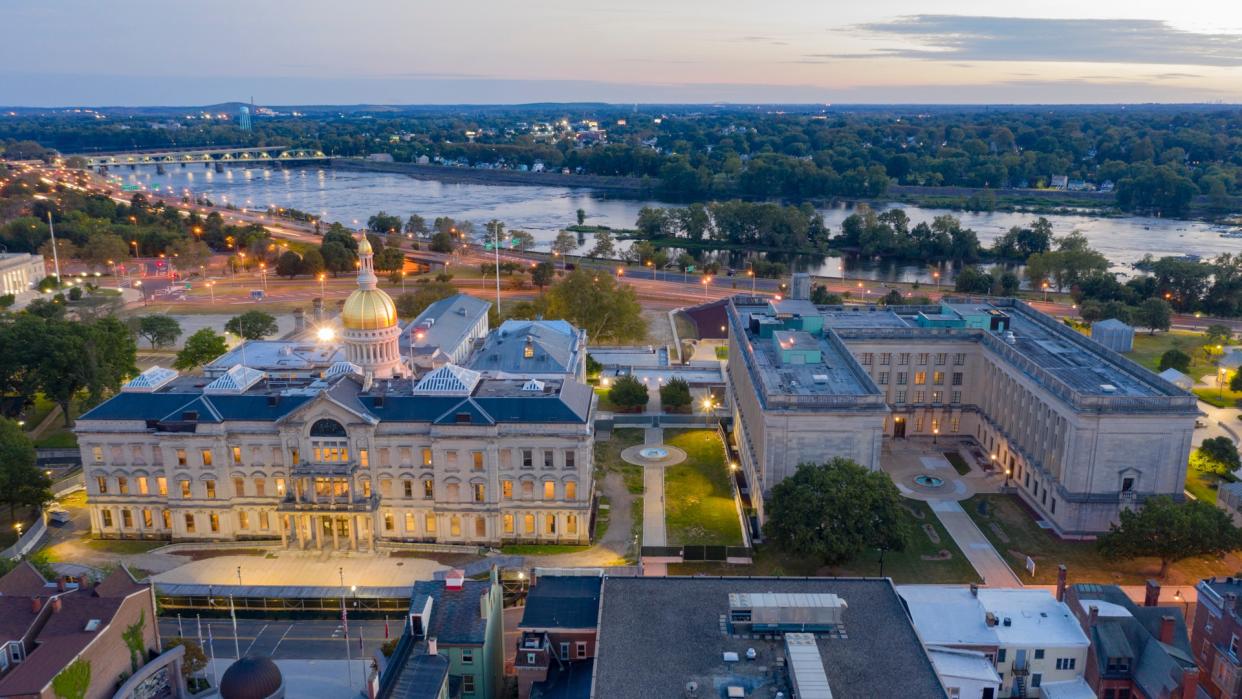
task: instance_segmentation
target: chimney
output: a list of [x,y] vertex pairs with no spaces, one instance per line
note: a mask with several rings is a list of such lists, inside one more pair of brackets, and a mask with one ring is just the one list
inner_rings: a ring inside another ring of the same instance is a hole
[[1058,602],[1064,602],[1067,582],[1067,567],[1063,564],[1058,565],[1056,592],[1056,598]]
[[1198,691],[1199,683],[1199,668],[1188,668],[1183,670],[1181,689],[1181,699],[1194,699],[1199,695]]
[[37,614],[41,611],[43,603],[40,597],[31,597],[31,611],[33,614]]
[[62,599],[58,596],[51,599],[51,608],[53,613],[60,613],[62,606]]
[[66,589],[68,577],[63,575],[58,577],[57,582],[57,588],[59,592],[64,592]]
[[1148,579],[1146,582],[1144,603],[1143,606],[1148,607],[1158,606],[1161,589],[1160,583],[1153,579]]
[[451,569],[445,578],[445,586],[446,590],[461,591],[464,587],[465,574],[463,570],[457,569]]
[[1088,616],[1087,625],[1088,629],[1096,625],[1098,619],[1099,611],[1098,607],[1094,605],[1091,605],[1088,610]]
[[1169,644],[1173,643],[1175,624],[1175,618],[1170,615],[1165,615],[1161,617],[1159,638],[1162,643]]
[[434,656],[438,655],[438,642],[436,637],[429,637],[428,640],[427,655]]
[[970,591],[972,596],[977,598],[978,594],[978,585],[972,583],[970,586]]

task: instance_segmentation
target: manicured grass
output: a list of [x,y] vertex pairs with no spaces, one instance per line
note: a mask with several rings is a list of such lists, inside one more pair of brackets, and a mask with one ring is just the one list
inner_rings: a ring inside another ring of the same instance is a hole
[[[899,584],[944,584],[981,582],[978,575],[925,502],[909,500],[904,503],[908,510],[921,516],[911,515],[912,535],[908,550],[901,552],[887,552],[884,556],[884,574]],[[722,563],[702,564],[691,563],[669,565],[669,573],[677,575],[706,574],[710,575],[785,576],[876,576],[880,574],[879,551],[866,551],[853,561],[840,566],[825,566],[805,556],[780,552],[769,544],[755,547],[753,565],[730,565]],[[933,542],[924,529],[923,524],[929,524],[940,539],[939,543]],[[938,559],[941,550],[949,552],[950,558],[930,561],[926,558]]]
[[615,471],[621,474],[627,489],[630,493],[641,495],[644,491],[642,467],[625,461],[620,458],[620,454],[624,449],[643,443],[643,433],[642,429],[614,429],[609,440],[595,442],[595,464],[599,472]]
[[1238,406],[1238,401],[1242,399],[1242,392],[1235,392],[1230,390],[1227,385],[1223,389],[1216,387],[1194,387],[1193,392],[1198,398],[1204,402],[1219,408],[1233,408]]
[[611,506],[610,499],[606,496],[601,496],[598,502],[592,541],[599,541],[606,533],[609,527],[611,518]]
[[609,399],[609,388],[600,386],[596,386],[594,390],[598,398],[597,409],[601,411],[614,412],[618,412],[619,408]]
[[728,346],[716,346],[715,349],[715,355],[718,360],[728,360]]
[[717,433],[707,430],[665,430],[665,443],[683,450],[688,455],[684,462],[665,469],[665,517],[670,545],[691,544],[742,545],[743,539],[722,446]]
[[1204,353],[1203,348],[1207,343],[1206,336],[1201,333],[1176,330],[1161,332],[1151,335],[1139,328],[1135,334],[1132,352],[1125,356],[1155,372],[1159,371],[1159,362],[1162,355],[1170,349],[1178,349],[1191,357],[1191,365],[1187,375],[1197,378],[1216,371],[1215,365]]
[[955,451],[943,452],[944,457],[950,462],[959,475],[968,475],[971,470],[969,465],[959,453]]
[[32,430],[38,426],[54,408],[55,404],[40,393],[34,396],[33,405],[27,407],[22,414],[20,419],[25,421],[24,427],[27,431]]
[[[1040,528],[1032,515],[1014,495],[977,495],[961,504],[968,513],[1024,583],[1055,584],[1058,564],[1066,564],[1071,582],[1082,583],[1091,582],[1136,585],[1158,576],[1160,564],[1157,559],[1108,560],[1100,554],[1096,542],[1062,540],[1050,531]],[[1212,575],[1232,575],[1242,566],[1242,558],[1234,553],[1223,558],[1197,557],[1184,560],[1171,565],[1164,583],[1189,585]],[[1025,556],[1030,556],[1037,564],[1034,578],[1025,571]],[[977,510],[980,502],[988,503],[988,512],[985,516]],[[997,526],[1008,540],[1004,540],[991,525]]]
[[1193,468],[1188,468],[1185,486],[1187,491],[1197,499],[1213,504],[1217,503],[1218,489],[1222,483],[1231,481],[1217,474],[1203,471]]
[[[168,541],[154,540],[120,540],[85,538],[80,542],[87,547],[98,551],[122,555],[129,555],[146,553],[156,548],[167,545]],[[229,555],[235,555],[231,551]]]
[[508,555],[514,555],[537,556],[575,553],[587,550],[591,546],[579,545],[535,544],[529,545],[506,545],[501,547],[501,553]]
[[78,446],[76,435],[71,431],[67,429],[61,429],[57,430],[49,430],[45,432],[44,436],[35,442],[35,446],[39,448],[73,448]]

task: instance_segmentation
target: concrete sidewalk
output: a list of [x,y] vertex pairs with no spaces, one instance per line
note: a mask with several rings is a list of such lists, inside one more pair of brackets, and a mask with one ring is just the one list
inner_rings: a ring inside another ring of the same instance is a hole
[[1023,587],[1021,581],[974,522],[956,501],[934,500],[928,502],[932,510],[983,580],[985,584],[994,587],[1016,588]]
[[[664,465],[648,465],[643,468],[644,484],[643,517],[643,531],[642,546],[667,546],[667,537],[665,518],[664,487]],[[655,446],[663,443],[663,430],[659,428],[646,428],[644,432],[644,445]]]

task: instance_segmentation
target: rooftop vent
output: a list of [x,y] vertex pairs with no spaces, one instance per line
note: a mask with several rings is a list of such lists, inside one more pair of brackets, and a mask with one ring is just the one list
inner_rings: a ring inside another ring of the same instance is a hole
[[828,375],[820,373],[818,374],[813,374],[812,378],[815,384],[827,384],[829,380]]
[[445,585],[447,590],[452,590],[459,591],[464,588],[465,572],[460,569],[453,569],[445,576]]
[[723,661],[727,663],[734,662],[738,662],[740,659],[739,653],[731,651],[727,651],[723,653]]
[[86,624],[84,630],[87,632],[93,632],[99,629],[101,625],[101,619],[90,619]]
[[1016,343],[1016,338],[1015,334],[1011,331],[1006,331],[1003,336],[1004,341],[1012,345]]
[[1118,390],[1116,386],[1112,384],[1100,384],[1100,390],[1105,393],[1114,393]]

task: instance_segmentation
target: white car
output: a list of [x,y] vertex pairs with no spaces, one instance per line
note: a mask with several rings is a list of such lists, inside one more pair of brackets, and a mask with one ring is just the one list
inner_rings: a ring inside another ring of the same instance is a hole
[[71,515],[67,510],[59,508],[48,509],[48,518],[50,522],[57,524],[68,524],[71,520]]

